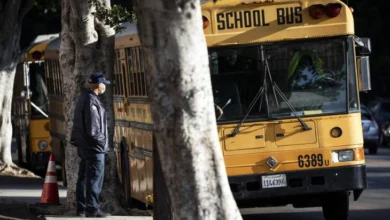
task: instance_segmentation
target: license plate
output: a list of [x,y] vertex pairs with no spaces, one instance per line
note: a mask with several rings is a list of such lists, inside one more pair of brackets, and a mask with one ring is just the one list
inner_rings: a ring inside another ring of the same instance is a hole
[[262,176],[262,188],[271,188],[286,187],[287,185],[287,181],[286,174],[277,174],[279,175],[274,175]]

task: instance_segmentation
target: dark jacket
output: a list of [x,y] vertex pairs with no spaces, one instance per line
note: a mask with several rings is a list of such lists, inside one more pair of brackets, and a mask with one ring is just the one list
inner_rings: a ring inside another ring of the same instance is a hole
[[97,95],[90,90],[86,90],[80,96],[75,109],[74,114],[73,125],[71,137],[71,144],[77,147],[79,155],[87,152],[90,153],[106,153],[108,149],[108,140],[107,123],[107,119],[106,112],[102,103],[99,99]]

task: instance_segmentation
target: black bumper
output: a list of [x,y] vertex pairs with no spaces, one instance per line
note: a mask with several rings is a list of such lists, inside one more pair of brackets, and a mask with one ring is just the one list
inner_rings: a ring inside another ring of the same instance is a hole
[[271,199],[275,200],[279,197],[287,202],[289,197],[298,197],[314,195],[320,195],[325,193],[355,190],[355,199],[356,201],[362,191],[367,188],[366,171],[366,165],[360,165],[358,166],[341,167],[335,168],[319,169],[291,172],[285,172],[287,180],[287,187],[273,188],[262,189],[262,175],[269,175],[280,174],[278,173],[272,173],[255,175],[233,176],[229,177],[229,183],[234,196],[237,202],[241,200],[254,200]]
[[32,156],[33,156],[33,160],[35,165],[42,165],[47,166],[48,164],[51,152],[34,152]]

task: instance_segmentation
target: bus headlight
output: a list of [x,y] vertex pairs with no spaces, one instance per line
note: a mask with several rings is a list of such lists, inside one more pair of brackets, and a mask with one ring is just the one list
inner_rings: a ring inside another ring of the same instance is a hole
[[343,150],[341,151],[333,151],[332,154],[332,161],[335,162],[345,162],[354,161],[354,151],[352,150]]
[[38,148],[41,150],[46,150],[48,147],[48,143],[44,140],[42,140],[38,142]]

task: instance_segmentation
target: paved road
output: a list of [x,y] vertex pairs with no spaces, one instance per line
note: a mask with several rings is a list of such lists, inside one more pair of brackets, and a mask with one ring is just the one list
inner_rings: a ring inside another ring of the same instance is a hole
[[[368,179],[369,189],[365,190],[358,201],[353,201],[351,198],[350,209],[350,215],[349,220],[390,220],[390,147],[385,148],[380,148],[377,155],[366,155],[366,159],[368,174]],[[291,206],[286,207],[264,208],[241,209],[241,213],[243,214],[244,220],[253,220],[257,219],[266,220],[323,220],[322,209],[320,208],[308,208],[296,209]]]
[[[31,204],[39,203],[42,192],[43,184],[44,184],[45,170],[42,170],[37,174],[44,178],[26,178],[12,177],[0,176],[0,202],[10,202],[8,201],[17,202],[23,202]],[[66,194],[66,188],[62,187],[62,182],[58,182],[59,187],[59,191],[60,201],[62,204],[65,200]],[[13,141],[11,150],[14,162],[17,163],[17,155],[16,144],[14,140]]]
[[[43,185],[45,180],[41,178],[24,178],[4,176],[0,176],[0,202],[5,201],[21,202],[25,202],[31,204],[39,203],[42,192]],[[62,204],[65,200],[66,194],[66,189],[59,184],[59,191],[60,201]]]

